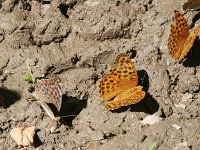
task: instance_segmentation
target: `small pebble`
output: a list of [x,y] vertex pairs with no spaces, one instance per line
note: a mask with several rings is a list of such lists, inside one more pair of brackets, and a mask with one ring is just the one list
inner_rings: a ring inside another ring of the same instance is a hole
[[53,125],[49,127],[49,129],[50,133],[54,133],[56,131],[57,127],[57,125]]
[[173,124],[172,127],[178,130],[178,129],[182,129],[180,128],[182,127],[176,124]]
[[182,143],[178,143],[172,150],[189,150],[191,149],[187,146],[187,142],[186,141]]
[[185,109],[186,108],[185,104],[175,104],[176,107],[179,108]]
[[157,123],[161,120],[161,118],[155,115],[150,115],[146,117],[140,122],[143,124],[150,124],[151,125]]
[[193,95],[189,93],[185,93],[182,97],[181,101],[186,102],[192,99],[193,97]]

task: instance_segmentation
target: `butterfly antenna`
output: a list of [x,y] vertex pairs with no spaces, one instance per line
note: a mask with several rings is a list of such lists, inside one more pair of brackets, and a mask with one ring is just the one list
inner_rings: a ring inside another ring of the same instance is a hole
[[73,116],[76,117],[78,115],[68,115],[66,116],[59,116],[62,118],[73,117]]

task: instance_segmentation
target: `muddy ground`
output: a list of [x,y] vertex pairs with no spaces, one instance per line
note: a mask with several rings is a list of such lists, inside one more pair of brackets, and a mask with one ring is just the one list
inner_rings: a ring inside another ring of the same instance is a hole
[[[9,134],[10,130],[23,122],[37,127],[34,145],[28,149],[59,150],[63,149],[112,150],[146,150],[156,143],[156,149],[163,150],[190,150],[198,150],[200,146],[200,129],[199,125],[200,115],[200,85],[200,53],[198,49],[200,45],[198,38],[191,51],[181,64],[175,61],[168,52],[167,41],[174,16],[173,10],[179,10],[187,19],[192,28],[199,18],[198,11],[189,11],[185,12],[182,10],[183,0],[125,0],[119,1],[111,0],[54,0],[50,1],[30,0],[1,0],[0,11],[0,79],[1,93],[5,98],[5,107],[0,109],[0,150],[17,149],[17,146]],[[133,59],[139,74],[140,83],[148,94],[140,103],[112,111],[105,110],[98,92],[98,85],[101,77],[111,69],[115,56],[120,53],[125,53]],[[48,78],[58,74],[62,79],[63,89],[63,101],[60,115],[76,115],[63,118],[55,129],[54,124],[30,93],[34,84],[23,81],[23,76],[28,70],[29,65],[34,76]],[[145,118],[151,115],[157,116],[158,122],[152,125],[141,123]]]

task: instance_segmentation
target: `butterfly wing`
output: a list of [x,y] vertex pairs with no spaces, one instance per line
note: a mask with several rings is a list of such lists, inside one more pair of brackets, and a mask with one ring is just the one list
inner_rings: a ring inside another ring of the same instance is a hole
[[200,8],[200,0],[188,0],[185,4],[184,2],[183,9],[184,10],[191,9],[195,9],[195,10]]
[[124,92],[133,87],[136,87],[138,83],[138,77],[137,72],[133,63],[125,54],[120,54],[116,57],[115,61],[115,65],[114,68],[112,68],[108,74],[104,76],[100,82],[99,88],[100,96],[105,100],[109,100],[118,95]]
[[187,54],[193,45],[194,42],[196,38],[197,37],[200,30],[200,23],[195,26],[193,31],[191,32],[186,41],[184,44],[182,52],[178,60],[179,61],[181,61]]
[[126,106],[137,103],[142,100],[145,96],[146,95],[145,91],[142,91],[143,86],[136,86],[138,87],[134,87],[123,93],[115,97],[114,100],[105,102],[105,108],[109,109],[107,110],[112,110],[117,109],[123,106]]
[[51,109],[45,102],[38,99],[39,102],[42,107],[50,118],[54,121],[54,120],[57,121],[61,118],[59,117],[54,115],[54,114]]
[[61,84],[61,80],[60,77],[56,76],[57,77],[54,77],[50,79],[45,79],[39,80],[36,86],[35,93],[36,96],[37,94],[37,99],[40,99],[40,101],[43,101],[47,103],[53,103],[59,111],[61,106],[62,100]]
[[169,36],[168,43],[168,48],[173,58],[178,59],[179,59],[180,56],[182,52],[183,46],[186,41],[188,36],[189,36],[189,27],[186,21],[186,20],[181,13],[175,10],[174,12],[175,14],[175,20],[176,20],[175,24],[171,25],[171,32]]

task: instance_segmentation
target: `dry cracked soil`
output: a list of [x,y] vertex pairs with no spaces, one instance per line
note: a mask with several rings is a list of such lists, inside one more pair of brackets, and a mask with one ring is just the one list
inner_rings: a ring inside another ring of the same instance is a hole
[[[27,149],[50,150],[143,150],[149,149],[168,150],[200,150],[200,127],[199,123],[200,117],[200,61],[199,42],[198,37],[190,53],[180,64],[170,56],[167,44],[171,25],[174,19],[174,9],[183,13],[191,27],[200,19],[199,11],[183,11],[182,6],[185,1],[180,0],[76,0],[0,0],[0,94],[6,99],[1,103],[5,105],[0,110],[0,150],[7,150],[19,149],[10,135],[10,131],[24,121],[32,126],[36,126],[35,144]],[[115,111],[105,110],[103,102],[99,96],[98,87],[101,77],[109,71],[113,64],[114,58],[120,53],[126,53],[134,62],[139,74],[139,84],[143,86],[147,94],[145,98],[137,104],[121,108]],[[48,78],[58,75],[62,78],[63,100],[61,110],[61,116],[68,116],[61,118],[59,125],[55,124],[29,92],[34,88],[34,84],[23,80],[24,74],[30,69],[35,77],[44,77]],[[157,123],[151,124],[143,122],[149,117]]]

